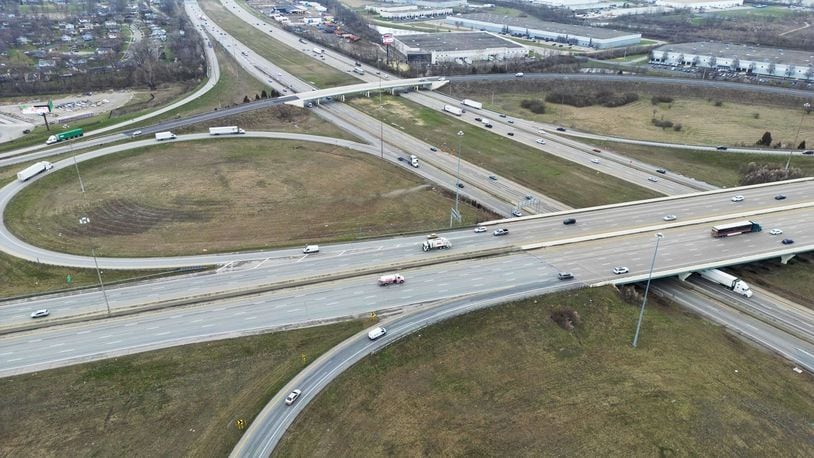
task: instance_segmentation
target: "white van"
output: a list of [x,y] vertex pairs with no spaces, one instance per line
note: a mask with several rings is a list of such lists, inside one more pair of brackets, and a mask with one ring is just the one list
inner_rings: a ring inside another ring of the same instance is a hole
[[317,245],[308,245],[303,249],[303,253],[307,254],[311,253],[315,253],[319,252],[319,246]]
[[375,340],[385,335],[387,331],[386,328],[382,327],[377,327],[373,329],[368,333],[369,340]]

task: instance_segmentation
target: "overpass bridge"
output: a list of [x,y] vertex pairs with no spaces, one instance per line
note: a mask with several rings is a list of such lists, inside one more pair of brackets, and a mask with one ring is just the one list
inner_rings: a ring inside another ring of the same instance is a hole
[[318,104],[321,99],[328,97],[338,97],[344,101],[344,95],[361,94],[369,95],[372,92],[387,90],[392,94],[398,89],[426,89],[435,90],[445,85],[450,81],[441,75],[440,77],[429,77],[393,80],[381,80],[377,82],[368,83],[364,83],[297,93],[294,99],[284,102],[287,104],[300,107],[304,107],[309,102],[315,102]]

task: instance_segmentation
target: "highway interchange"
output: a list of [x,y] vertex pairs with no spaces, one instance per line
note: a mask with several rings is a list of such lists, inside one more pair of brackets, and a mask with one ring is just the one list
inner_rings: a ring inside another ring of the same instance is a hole
[[[489,222],[487,233],[476,234],[469,228],[440,233],[454,242],[452,251],[424,253],[419,249],[423,234],[321,247],[320,254],[304,256],[300,249],[171,258],[98,258],[103,268],[144,268],[214,264],[224,266],[216,271],[108,289],[113,319],[72,323],[2,336],[0,347],[0,375],[10,375],[169,346],[267,331],[297,324],[323,322],[376,312],[407,313],[390,324],[388,338],[372,343],[361,334],[343,344],[323,360],[313,363],[288,386],[307,387],[303,399],[292,409],[283,409],[278,395],[248,431],[234,452],[240,456],[266,455],[299,410],[336,375],[369,352],[423,326],[476,307],[567,288],[644,280],[649,266],[654,231],[665,233],[654,277],[811,250],[814,240],[805,229],[814,223],[812,181],[808,180],[588,209],[569,211],[566,206],[507,179],[488,180],[492,172],[461,162],[461,174],[467,184],[465,194],[502,215],[526,200],[541,202],[545,216]],[[398,162],[398,157],[419,150],[423,165],[417,172],[428,179],[454,189],[456,160],[451,154],[428,155],[429,143],[408,136],[344,104],[328,103],[313,111],[346,127],[369,144],[303,135],[250,132],[247,136],[329,142]],[[657,166],[639,163],[603,150],[599,165],[589,161],[598,155],[589,147],[564,136],[552,136],[554,128],[516,120],[512,126],[491,112],[495,135],[518,132],[512,139],[536,148],[540,127],[547,142],[542,150],[668,195],[693,193],[714,187],[673,173],[655,183],[647,180]],[[42,297],[5,304],[0,310],[4,328],[24,327],[31,309],[46,307],[52,310],[52,321],[105,316],[107,307],[99,291],[92,290],[69,296]],[[778,239],[765,232],[723,241],[709,237],[712,222],[744,218],[759,220],[766,228],[781,227],[798,243],[781,249]],[[237,41],[215,28],[213,36],[231,44],[235,57],[282,89],[286,86],[298,92],[314,89],[253,53],[237,56]],[[91,267],[93,259],[51,252],[22,243],[2,228],[2,249],[22,258],[62,265]],[[140,314],[129,313],[141,306],[226,292],[239,293],[234,297]],[[810,340],[801,339],[797,345],[781,355],[814,369],[814,349]],[[155,143],[144,139],[76,155],[77,162]],[[409,279],[405,285],[383,288],[375,286],[376,275],[397,269]],[[417,93],[406,97],[435,109],[450,101],[445,95]],[[71,150],[72,144],[26,155],[24,161]],[[306,50],[296,37],[274,28],[274,38]],[[0,191],[2,208],[22,186],[14,182]],[[329,52],[324,62],[340,67],[353,66],[353,61]],[[329,282],[305,282],[295,288],[275,289],[288,282],[328,276]],[[93,139],[82,147],[123,140],[122,134]],[[569,283],[556,280],[556,271],[571,270],[577,278]],[[609,270],[618,264],[630,267],[630,274],[617,278]],[[190,0],[185,4],[193,20],[204,16]],[[510,236],[495,237],[490,234],[495,227],[510,227]],[[176,120],[144,132],[164,130],[190,121]],[[221,110],[195,119],[214,119],[232,112]],[[185,141],[209,139],[204,133],[182,136]],[[578,219],[575,226],[562,226],[564,214]],[[379,150],[378,129],[385,130],[385,148]],[[666,223],[661,218],[668,213],[680,216],[676,222]],[[266,106],[293,100],[294,95],[266,102]],[[734,203],[728,199],[736,192],[745,196],[744,202]],[[461,119],[475,126],[475,114],[467,112]],[[367,68],[367,81],[376,81],[375,69]],[[788,198],[779,204],[772,197],[781,192]],[[57,169],[73,165],[72,159],[57,163]],[[348,275],[344,280],[331,280],[337,274]],[[1,160],[21,160],[21,156],[9,156]],[[462,257],[484,256],[463,261]]]

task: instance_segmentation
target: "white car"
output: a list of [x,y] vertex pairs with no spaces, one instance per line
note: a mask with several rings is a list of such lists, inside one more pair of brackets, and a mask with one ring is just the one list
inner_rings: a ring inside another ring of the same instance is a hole
[[733,202],[740,202],[744,200],[744,197],[741,195],[737,195],[731,198],[732,203]]
[[677,219],[677,217],[678,216],[670,214],[672,215],[667,215],[663,217],[663,220],[666,221],[673,221]]
[[48,316],[51,313],[46,309],[41,309],[31,313],[31,318],[39,318]]
[[479,233],[486,232],[488,228],[481,226],[478,227],[477,226],[474,230],[475,233]]
[[285,404],[290,406],[291,405],[298,399],[301,394],[301,390],[299,389],[295,389],[288,395],[285,401]]
[[775,228],[773,230],[772,228],[769,232],[770,235],[778,235],[783,234],[783,231],[781,229]]
[[614,267],[613,272],[613,273],[618,275],[620,274],[624,274],[629,272],[629,270],[627,267],[621,266],[617,266],[619,267]]
[[538,138],[536,141],[536,143],[541,144],[546,144],[546,143],[543,138]]
[[646,179],[649,181],[654,182],[658,182],[658,179],[656,177],[650,176]]
[[522,212],[516,209],[512,211],[512,215],[516,217],[521,217],[522,215],[523,217]]
[[600,164],[600,160],[595,158],[593,159],[591,159],[591,163],[596,164]]

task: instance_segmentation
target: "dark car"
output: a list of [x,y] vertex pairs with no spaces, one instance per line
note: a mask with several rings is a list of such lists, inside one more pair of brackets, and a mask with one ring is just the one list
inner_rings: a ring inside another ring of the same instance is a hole
[[491,128],[493,127],[492,124],[485,124],[484,126],[487,128]]
[[514,133],[512,132],[508,132],[507,135],[510,136],[514,136]]
[[437,148],[435,147],[430,147],[430,150],[434,152],[438,151],[437,150]]
[[786,196],[782,194],[781,194],[774,196],[774,199],[777,200],[785,200],[786,198]]
[[565,128],[561,127],[557,127],[556,130],[558,131],[565,132],[566,130]]
[[405,158],[403,157],[398,157],[398,161],[405,161]]
[[781,243],[785,245],[789,245],[794,243],[794,240],[786,238],[787,239],[783,239]]
[[593,148],[592,151],[597,153],[601,153],[601,150],[596,148]]
[[576,219],[574,218],[568,218],[564,220],[563,219],[563,224],[566,225],[571,225],[576,223]]
[[462,183],[457,183],[457,187],[462,189],[464,188],[464,184]]
[[494,175],[490,175],[489,178],[490,179],[496,181],[498,178],[495,176]]
[[664,169],[658,168],[660,169],[656,169],[656,172],[662,174],[666,174],[666,170]]
[[814,155],[814,150],[807,150],[802,153],[802,154],[807,155]]
[[482,121],[482,118],[478,117],[477,118],[476,116],[475,121],[480,122]]
[[723,151],[727,150],[727,147],[725,146],[718,146],[717,145],[716,150]]
[[506,115],[501,113],[501,114],[498,115],[502,118],[506,118]]

